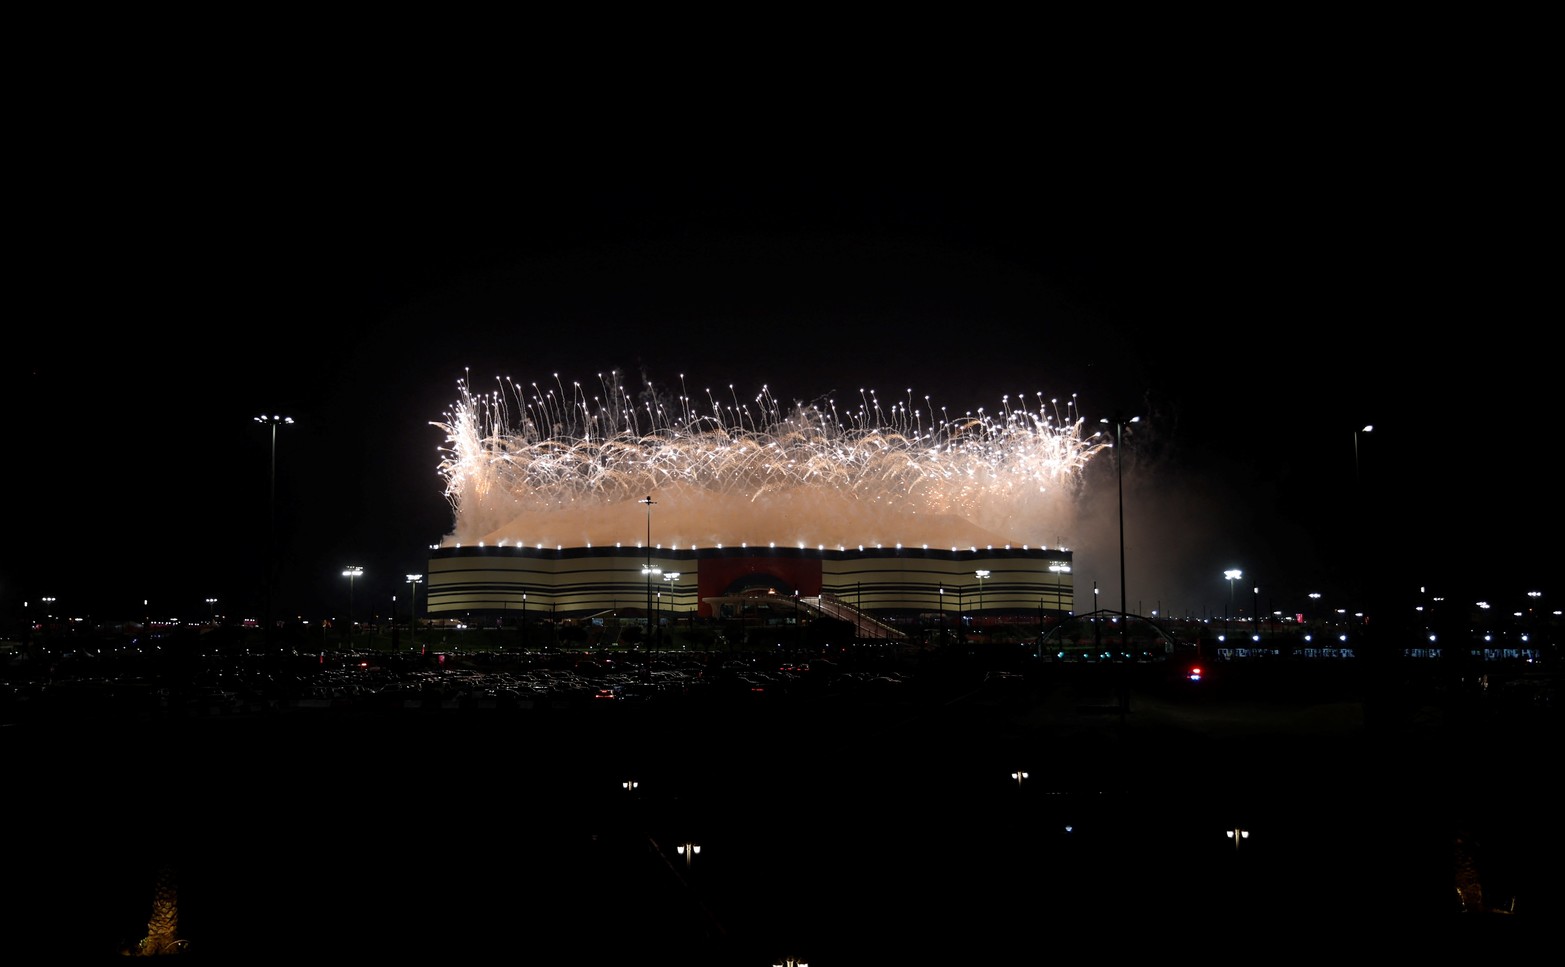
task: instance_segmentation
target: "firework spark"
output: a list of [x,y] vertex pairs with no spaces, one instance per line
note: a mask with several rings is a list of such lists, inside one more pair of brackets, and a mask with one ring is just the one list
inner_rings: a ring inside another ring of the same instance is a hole
[[768,386],[744,403],[730,386],[722,399],[708,389],[699,401],[684,390],[672,395],[649,382],[632,394],[617,371],[600,375],[596,394],[578,383],[524,386],[507,379],[487,393],[475,393],[466,380],[459,382],[459,399],[438,427],[446,432],[439,469],[455,523],[442,545],[584,546],[643,543],[644,495],[656,494],[657,546],[706,547],[777,544],[806,547],[1047,545],[1069,519],[1086,463],[1112,442],[1098,432],[1087,435],[1073,397],[1061,410],[1057,400],[1004,396],[994,414],[982,408],[957,415],[911,395],[884,405],[874,391],[861,391],[857,406],[843,412],[833,399],[785,406]]

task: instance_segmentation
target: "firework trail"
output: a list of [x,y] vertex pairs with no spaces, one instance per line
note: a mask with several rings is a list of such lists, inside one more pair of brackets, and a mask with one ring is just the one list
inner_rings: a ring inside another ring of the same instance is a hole
[[[664,392],[649,382],[632,394],[617,371],[599,375],[595,393],[577,384],[521,385],[506,378],[488,393],[475,393],[465,379],[445,421],[432,424],[446,432],[439,469],[455,524],[442,546],[504,545],[563,546],[641,545],[650,525],[659,547],[790,546],[837,548],[862,545],[952,547],[1016,545],[1046,546],[1066,531],[1086,463],[1113,442],[1099,432],[1086,435],[1073,397],[1061,411],[1056,400],[1004,396],[993,414],[982,408],[957,415],[911,395],[887,405],[872,391],[861,391],[856,406],[844,412],[833,399],[785,406],[769,387],[742,402],[731,385],[720,396],[707,389],[701,397]],[[656,512],[639,502],[654,495]]]

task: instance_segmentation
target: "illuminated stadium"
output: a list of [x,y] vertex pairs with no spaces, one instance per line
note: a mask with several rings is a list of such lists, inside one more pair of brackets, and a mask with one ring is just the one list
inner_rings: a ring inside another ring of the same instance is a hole
[[868,391],[846,412],[833,400],[783,405],[768,387],[749,401],[665,392],[649,384],[633,395],[612,372],[590,393],[580,385],[504,383],[486,395],[461,384],[458,403],[439,426],[447,434],[439,467],[454,514],[454,529],[431,551],[427,603],[430,616],[478,614],[580,618],[611,612],[664,622],[729,617],[757,598],[856,621],[862,637],[899,637],[897,626],[967,615],[1041,615],[1072,612],[1071,551],[1038,537],[1056,533],[1070,517],[1084,465],[1111,444],[1098,434],[1085,436],[1074,403],[1005,396],[995,413],[981,409],[957,415],[910,396],[888,405]]

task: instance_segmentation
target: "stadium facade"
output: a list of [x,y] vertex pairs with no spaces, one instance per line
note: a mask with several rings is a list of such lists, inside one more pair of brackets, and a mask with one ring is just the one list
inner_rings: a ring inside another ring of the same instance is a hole
[[1070,550],[1011,546],[959,549],[868,547],[845,549],[766,547],[725,547],[674,549],[640,546],[544,548],[513,546],[446,546],[433,549],[429,563],[427,610],[431,617],[463,615],[576,618],[612,612],[624,615],[656,614],[658,621],[721,618],[732,601],[747,595],[764,594],[818,607],[831,600],[857,612],[891,618],[938,615],[1064,614],[1074,611]]

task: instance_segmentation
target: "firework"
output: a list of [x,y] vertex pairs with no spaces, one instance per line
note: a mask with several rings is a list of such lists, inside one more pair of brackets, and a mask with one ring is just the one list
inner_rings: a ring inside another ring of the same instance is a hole
[[1069,516],[1087,462],[1112,442],[1099,433],[1086,434],[1073,397],[1063,407],[1054,399],[1004,396],[993,414],[982,408],[957,415],[911,395],[886,405],[874,391],[861,391],[856,405],[844,412],[833,399],[785,404],[768,386],[744,403],[730,386],[722,399],[707,389],[701,397],[663,391],[648,381],[638,393],[628,389],[618,371],[599,375],[596,393],[556,378],[548,387],[501,379],[492,391],[477,394],[464,379],[446,421],[432,424],[447,433],[439,468],[455,524],[442,546],[517,544],[543,546],[641,545],[655,515],[658,547],[787,546],[838,548],[857,546],[1046,546]]

